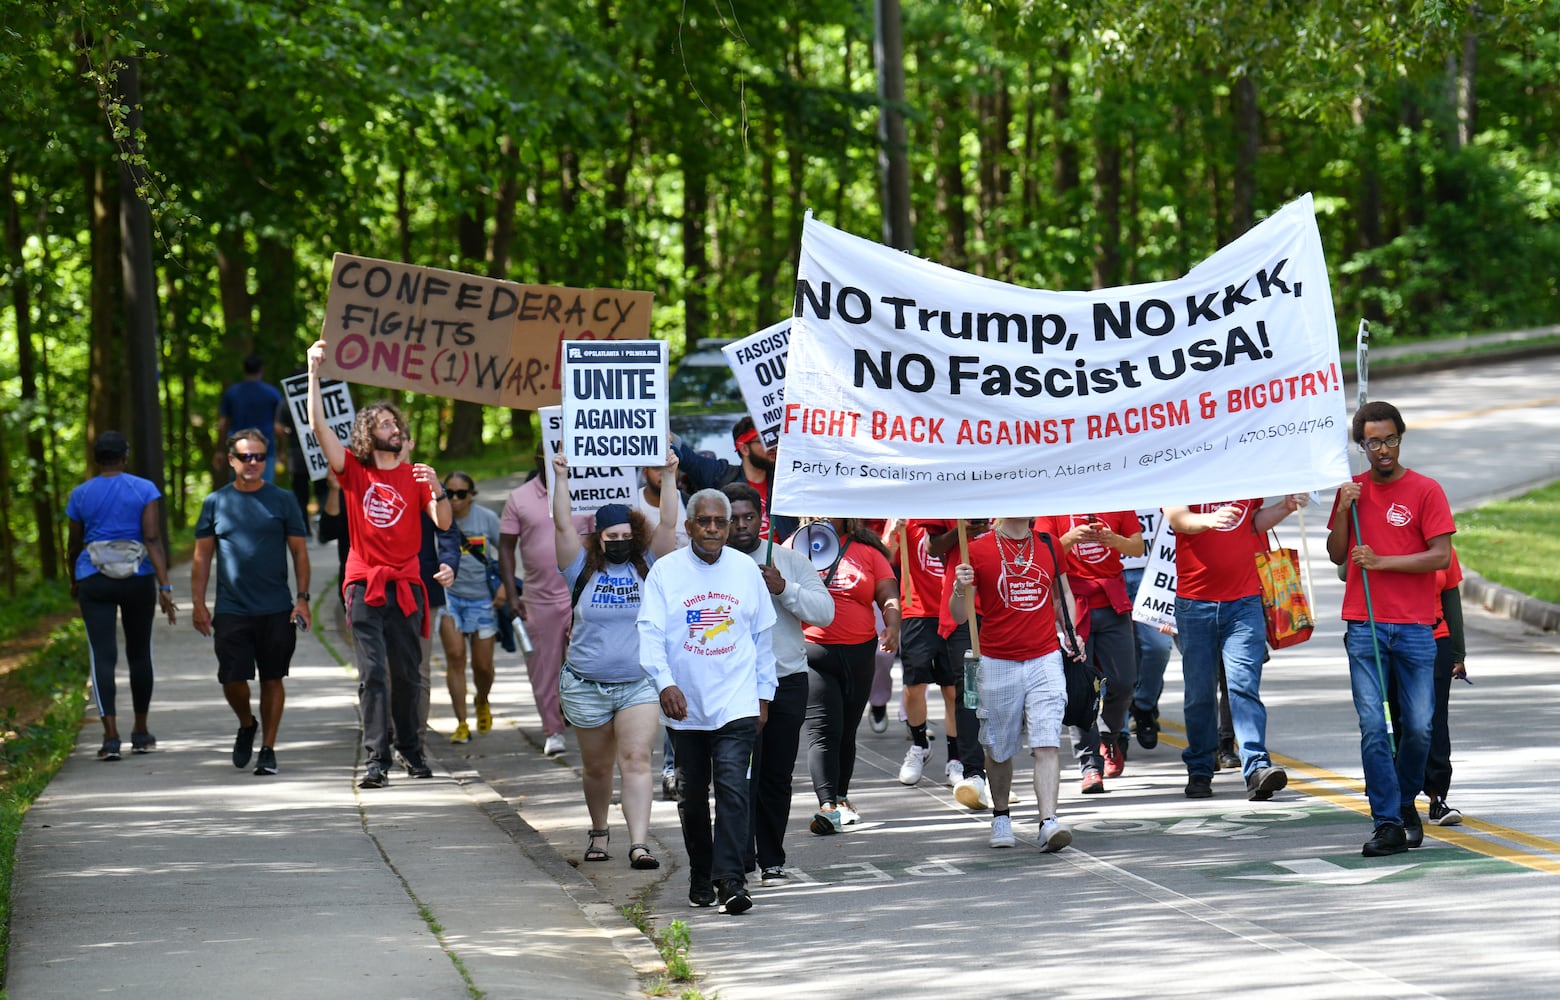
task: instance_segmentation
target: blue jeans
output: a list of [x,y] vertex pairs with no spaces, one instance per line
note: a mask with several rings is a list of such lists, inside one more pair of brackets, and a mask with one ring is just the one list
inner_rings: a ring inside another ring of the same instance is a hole
[[[1137,674],[1133,695],[1132,706],[1140,712],[1150,713],[1157,718],[1159,700],[1162,694],[1164,673],[1168,663],[1172,642],[1172,637],[1151,626],[1134,621],[1133,626],[1137,652]],[[1123,570],[1129,597],[1135,601],[1144,570],[1140,569]]]
[[1254,595],[1227,602],[1204,601],[1176,597],[1177,627],[1181,645],[1184,686],[1184,713],[1188,745],[1181,755],[1190,775],[1213,776],[1214,756],[1218,743],[1218,670],[1221,658],[1225,669],[1236,740],[1244,777],[1270,763],[1265,743],[1266,712],[1259,691],[1265,647],[1265,628],[1260,596]]
[[[1367,795],[1374,823],[1402,823],[1402,810],[1412,805],[1422,787],[1428,753],[1434,697],[1433,683],[1436,647],[1430,625],[1375,623],[1375,642],[1370,623],[1349,621],[1346,628],[1345,645],[1349,660],[1351,688],[1361,733],[1361,755]],[[1383,678],[1394,687],[1403,718],[1393,721],[1397,738],[1396,759],[1389,744],[1384,708]],[[1381,673],[1378,677],[1376,653],[1379,648]]]
[[[757,731],[757,717],[735,719],[714,731],[669,729],[674,746],[679,786],[678,811],[692,878],[733,879],[739,884],[744,882],[744,853],[749,839],[750,819],[749,772]],[[710,790],[713,782],[716,809],[712,824],[709,806]]]

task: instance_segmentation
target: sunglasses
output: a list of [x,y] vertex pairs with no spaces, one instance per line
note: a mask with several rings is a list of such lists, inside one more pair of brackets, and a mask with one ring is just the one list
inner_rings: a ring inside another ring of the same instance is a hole
[[244,453],[230,452],[230,456],[242,463],[253,464],[264,462],[267,458],[267,452],[258,452]]
[[475,495],[475,490],[459,489],[447,489],[446,491],[449,497],[453,499],[465,499],[469,496]]

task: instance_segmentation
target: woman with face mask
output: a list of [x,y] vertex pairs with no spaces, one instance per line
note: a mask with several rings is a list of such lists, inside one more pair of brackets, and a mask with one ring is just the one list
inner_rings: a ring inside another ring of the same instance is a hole
[[[596,511],[595,531],[581,538],[572,526],[567,461],[561,454],[553,457],[553,518],[558,567],[572,591],[573,630],[560,678],[560,698],[565,717],[574,728],[582,759],[582,783],[591,824],[583,860],[590,862],[610,860],[608,815],[615,762],[622,781],[621,803],[630,838],[629,862],[634,869],[656,869],[660,864],[647,844],[652,795],[651,756],[659,728],[659,696],[653,683],[640,667],[636,624],[644,579],[656,557],[675,549],[679,498],[676,489],[663,490],[659,525],[652,533],[643,515],[621,504],[609,504]],[[674,454],[662,471],[665,483],[676,483],[677,461]]]

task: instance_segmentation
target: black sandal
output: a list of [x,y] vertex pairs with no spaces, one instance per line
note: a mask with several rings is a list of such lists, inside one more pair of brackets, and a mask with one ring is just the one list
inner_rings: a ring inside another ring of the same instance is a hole
[[595,845],[595,840],[600,839],[610,842],[610,829],[590,829],[588,833],[588,843],[583,858],[585,862],[596,862],[610,860],[610,854],[603,848]]
[[[651,870],[660,868],[660,863],[651,852],[648,844],[636,843],[631,846],[630,853],[630,863],[632,868],[642,870]],[[636,858],[635,852],[640,852]]]

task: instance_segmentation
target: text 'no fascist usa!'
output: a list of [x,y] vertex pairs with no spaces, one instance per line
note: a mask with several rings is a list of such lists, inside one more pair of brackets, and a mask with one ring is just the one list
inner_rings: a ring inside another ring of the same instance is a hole
[[795,515],[962,517],[1013,516],[1125,509],[1310,491],[1348,478],[1346,407],[1329,282],[1309,194],[1279,211],[1178,280],[1084,292],[1028,289],[954,271],[806,219],[798,270],[774,493],[775,511]]
[[650,292],[522,284],[468,274],[338,253],[334,256],[330,288],[321,337],[328,345],[321,374],[356,383],[520,409],[532,409],[560,403],[562,383],[561,345],[564,340],[639,340],[648,336],[652,301]]

